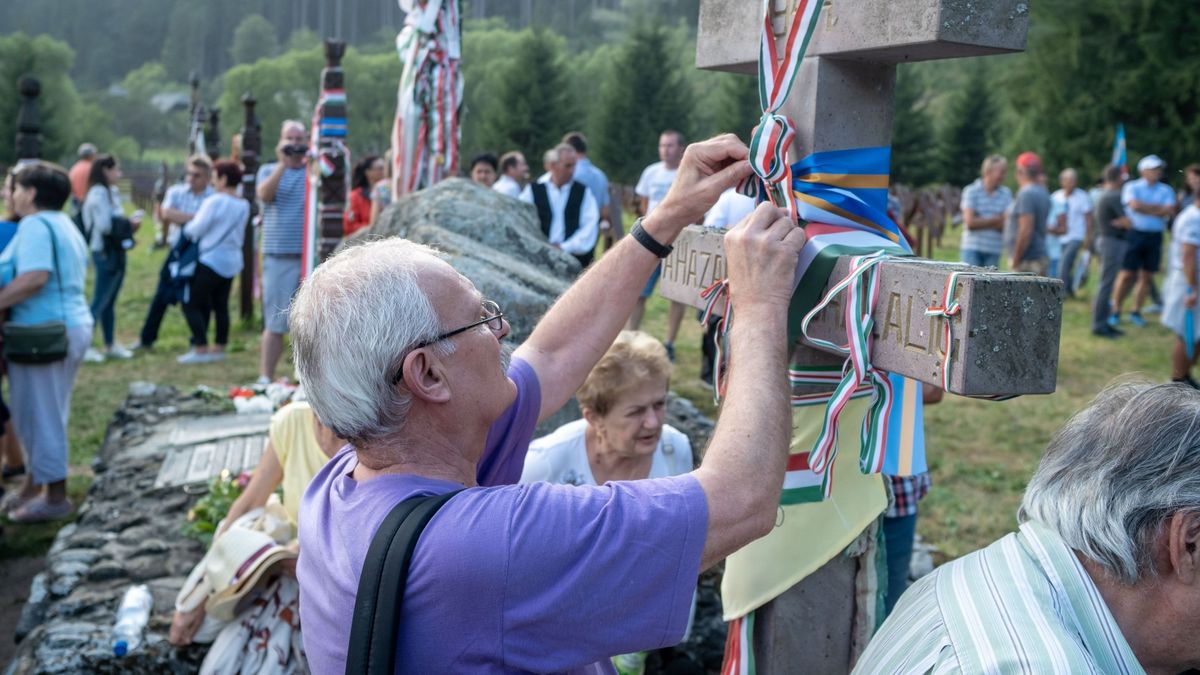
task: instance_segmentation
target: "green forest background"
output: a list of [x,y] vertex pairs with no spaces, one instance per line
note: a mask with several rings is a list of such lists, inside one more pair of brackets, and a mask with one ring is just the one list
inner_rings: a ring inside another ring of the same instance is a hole
[[[13,161],[18,77],[29,72],[41,79],[45,157],[68,162],[80,141],[91,141],[129,163],[181,160],[187,141],[186,98],[189,72],[200,74],[204,102],[222,110],[223,152],[242,119],[241,95],[254,93],[268,145],[281,119],[311,116],[323,60],[318,35],[342,35],[351,45],[344,61],[353,153],[380,153],[387,147],[400,68],[393,44],[403,16],[392,0],[105,0],[0,3],[0,81],[11,93],[0,97],[0,164]],[[1036,150],[1051,169],[1074,165],[1091,177],[1108,161],[1116,123],[1125,123],[1131,161],[1151,152],[1164,156],[1174,173],[1200,157],[1200,45],[1200,14],[1193,3],[1174,0],[1034,0],[1027,53],[900,66],[893,150],[893,180],[912,185],[970,182],[985,154]],[[657,132],[671,127],[694,139],[729,130],[746,137],[759,116],[753,78],[695,70],[695,27],[699,0],[464,0],[462,155],[520,148],[534,161],[568,129],[582,129],[591,138],[597,163],[619,182],[633,182],[641,168],[655,159]]]

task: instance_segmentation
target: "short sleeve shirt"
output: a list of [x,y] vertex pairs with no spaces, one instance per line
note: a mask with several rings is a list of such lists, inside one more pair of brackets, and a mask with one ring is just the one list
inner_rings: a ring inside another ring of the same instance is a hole
[[722,193],[716,203],[705,216],[704,222],[705,226],[723,229],[731,228],[748,215],[753,212],[757,204],[754,199],[741,194],[734,189],[729,189]]
[[317,440],[314,430],[314,416],[308,402],[294,402],[282,408],[272,416],[269,432],[271,443],[282,470],[283,505],[293,523],[298,522],[301,498],[310,481],[328,461]]
[[[977,179],[964,189],[960,202],[961,209],[971,209],[977,217],[988,218],[1003,215],[1012,203],[1013,197],[1008,187],[1001,185],[989,193],[986,189],[981,179]],[[971,230],[964,227],[960,247],[964,250],[969,250],[998,255],[1002,250],[1002,234],[1000,230]]]
[[1100,236],[1111,237],[1118,239],[1126,239],[1126,229],[1113,227],[1113,220],[1126,216],[1121,201],[1121,190],[1106,190],[1098,199],[1096,207],[1096,220]]
[[92,317],[83,292],[88,258],[87,245],[73,222],[62,212],[43,211],[25,217],[21,220],[15,237],[0,255],[0,278],[8,281],[25,273],[37,271],[49,271],[49,278],[37,294],[11,307],[10,321],[18,325],[30,325],[53,321],[62,321],[69,327],[92,325]]
[[640,197],[644,197],[648,199],[646,215],[649,215],[666,196],[677,174],[677,169],[668,169],[662,161],[650,165],[643,171],[635,188],[635,193]]
[[1200,246],[1200,209],[1194,204],[1190,204],[1178,216],[1172,231],[1169,264],[1169,270],[1183,274],[1183,244]]
[[1093,209],[1090,196],[1082,190],[1077,188],[1068,196],[1062,189],[1055,192],[1052,197],[1056,203],[1061,204],[1062,213],[1066,213],[1067,231],[1061,238],[1063,242],[1072,241],[1083,241],[1086,236],[1086,217]]
[[1024,253],[1024,259],[1029,260],[1046,259],[1048,255],[1046,244],[1047,220],[1051,207],[1051,200],[1045,188],[1033,182],[1020,189],[1008,212],[1004,233],[1004,249],[1011,254],[1014,248],[1019,228],[1019,217],[1023,215],[1033,215],[1033,232],[1027,248]]
[[[304,207],[307,170],[303,167],[298,168],[286,168],[281,176],[273,201],[263,203],[263,217],[261,250],[264,254],[277,255],[301,255],[303,247]],[[257,185],[262,185],[273,171],[276,163],[267,163],[260,168],[257,175]]]
[[1134,210],[1131,205],[1132,200],[1147,205],[1176,205],[1175,192],[1167,185],[1161,182],[1157,182],[1152,185],[1144,179],[1139,178],[1126,184],[1122,192],[1122,202],[1130,219],[1133,230],[1145,232],[1163,232],[1167,221],[1165,217],[1141,213]]
[[[432,519],[417,545],[404,596],[396,673],[614,672],[608,656],[673,644],[683,636],[707,527],[707,503],[699,483],[691,475],[586,487],[544,484],[516,485],[540,407],[540,387],[530,365],[515,359],[509,372],[519,391],[515,402],[492,427],[477,475],[480,485],[455,495]],[[358,578],[372,535],[393,506],[409,496],[439,494],[463,487],[459,484],[412,475],[390,475],[359,483],[350,476],[358,461],[349,446],[322,468],[306,492],[301,511],[298,575],[302,593],[301,614],[310,666],[317,674],[343,671]]]
[[[544,481],[560,484],[581,485],[596,485],[597,481],[592,473],[586,447],[587,420],[579,419],[563,425],[551,433],[532,442],[524,466],[521,483]],[[648,478],[659,478],[689,473],[693,468],[693,460],[690,442],[686,435],[669,425],[664,425],[657,445],[653,454]]]

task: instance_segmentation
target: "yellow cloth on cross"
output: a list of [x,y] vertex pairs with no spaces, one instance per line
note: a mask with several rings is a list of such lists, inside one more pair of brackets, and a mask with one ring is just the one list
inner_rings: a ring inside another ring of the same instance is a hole
[[[724,620],[731,621],[760,607],[812,573],[846,548],[888,506],[886,493],[881,474],[863,475],[859,468],[859,431],[869,403],[869,398],[850,401],[842,413],[837,456],[834,464],[832,498],[822,502],[780,506],[776,528],[766,536],[752,542],[727,558],[722,590]],[[790,452],[794,454],[811,451],[821,429],[825,406],[808,406],[793,409],[793,434]]]

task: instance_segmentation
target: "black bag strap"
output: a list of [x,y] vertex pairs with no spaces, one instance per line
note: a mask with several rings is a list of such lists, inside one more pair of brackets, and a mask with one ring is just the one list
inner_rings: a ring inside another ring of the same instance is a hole
[[412,556],[421,533],[432,517],[446,502],[461,490],[440,495],[409,498],[397,504],[384,520],[374,535],[365,560],[356,596],[345,671],[349,675],[392,675],[395,669],[396,647],[395,642],[400,620],[402,601]]

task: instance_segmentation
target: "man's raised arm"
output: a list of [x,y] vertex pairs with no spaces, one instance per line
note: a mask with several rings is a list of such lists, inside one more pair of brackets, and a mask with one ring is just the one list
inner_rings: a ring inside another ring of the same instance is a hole
[[787,317],[799,253],[805,241],[804,232],[793,224],[786,212],[764,203],[724,237],[734,318],[730,330],[729,385],[717,425],[701,465],[694,474],[704,490],[708,504],[708,529],[700,569],[709,567],[755,539],[768,534],[775,522],[786,467],[791,431],[790,387],[787,377]]
[[[625,323],[659,258],[631,237],[624,237],[580,278],[553,306],[539,323],[528,340],[517,349],[515,355],[529,363],[538,376],[542,392],[541,419],[556,411],[573,395],[597,361],[607,350]],[[724,190],[733,186],[750,173],[746,146],[731,133],[688,146],[673,185],[661,204],[643,222],[644,230],[661,244],[670,245],[686,225],[699,221]]]

